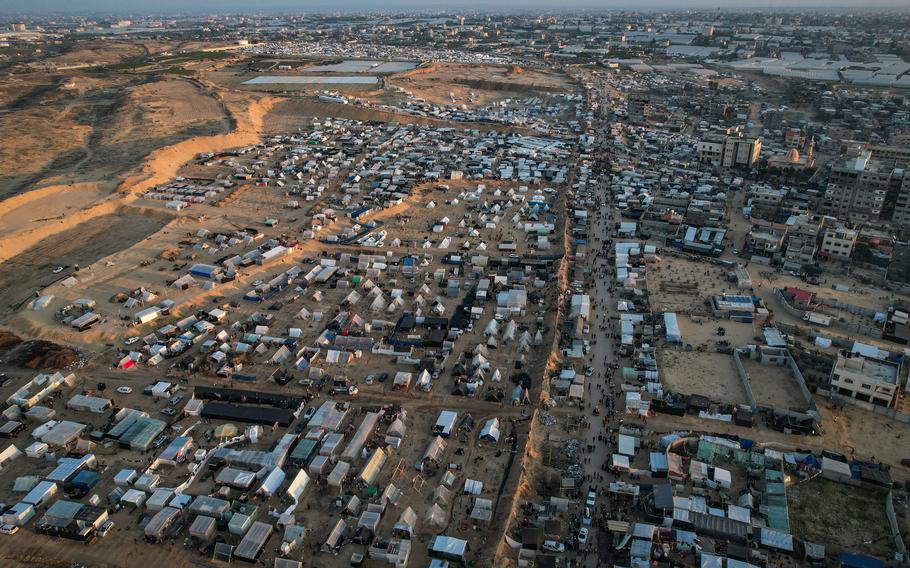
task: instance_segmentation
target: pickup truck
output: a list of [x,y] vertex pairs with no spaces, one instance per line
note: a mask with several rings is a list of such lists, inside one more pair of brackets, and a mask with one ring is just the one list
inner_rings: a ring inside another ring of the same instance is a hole
[[346,383],[336,383],[333,385],[332,392],[334,394],[342,394],[355,395],[359,392],[356,385],[350,385]]

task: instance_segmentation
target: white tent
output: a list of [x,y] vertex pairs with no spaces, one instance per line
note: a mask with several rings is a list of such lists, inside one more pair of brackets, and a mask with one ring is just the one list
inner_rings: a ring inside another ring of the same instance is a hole
[[481,495],[483,488],[483,484],[481,481],[470,479],[466,479],[464,489],[464,494]]
[[498,418],[494,417],[486,421],[478,436],[482,439],[496,443],[500,440],[500,424]]

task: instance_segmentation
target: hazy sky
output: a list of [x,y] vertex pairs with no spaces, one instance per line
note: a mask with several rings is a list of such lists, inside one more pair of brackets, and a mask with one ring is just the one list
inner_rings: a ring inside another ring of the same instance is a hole
[[298,12],[438,10],[480,9],[491,11],[598,9],[679,9],[702,8],[737,9],[823,8],[828,7],[859,9],[881,7],[901,7],[910,9],[910,0],[864,0],[859,3],[853,0],[580,0],[343,0],[334,2],[307,0],[66,0],[0,0],[0,14],[81,13],[146,13],[161,14],[229,12],[233,13]]

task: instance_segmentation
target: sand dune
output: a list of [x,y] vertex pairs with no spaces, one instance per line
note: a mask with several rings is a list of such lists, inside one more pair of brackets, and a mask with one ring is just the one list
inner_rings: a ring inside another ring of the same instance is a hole
[[[232,111],[237,127],[229,134],[195,137],[155,151],[137,168],[137,172],[121,182],[115,194],[96,200],[97,194],[91,195],[94,184],[78,184],[79,191],[89,191],[85,200],[68,198],[61,200],[70,186],[51,186],[20,195],[0,203],[0,222],[8,214],[17,214],[17,221],[9,225],[15,229],[7,234],[0,233],[0,264],[33,246],[49,236],[65,231],[97,217],[112,213],[125,204],[130,204],[135,201],[138,194],[174,178],[180,167],[199,153],[224,151],[231,148],[258,143],[265,115],[277,100],[272,98],[263,98],[252,102],[242,111]],[[29,222],[23,223],[22,218],[43,218],[61,216],[30,228]],[[78,211],[61,215],[68,209],[82,206]],[[28,210],[32,207],[36,208],[34,214]]]

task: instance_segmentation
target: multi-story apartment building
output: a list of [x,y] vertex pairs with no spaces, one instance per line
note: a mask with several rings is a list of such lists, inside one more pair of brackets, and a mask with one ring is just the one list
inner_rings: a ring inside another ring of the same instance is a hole
[[840,260],[849,260],[852,254],[855,243],[858,235],[858,231],[842,226],[826,228],[819,249],[819,255],[828,258]]
[[887,360],[874,358],[846,351],[840,351],[831,373],[831,386],[834,391],[841,395],[883,406],[890,406],[894,403],[898,388],[898,379],[900,368],[898,364]]
[[761,140],[757,138],[715,134],[707,136],[697,143],[696,149],[699,160],[719,166],[728,168],[739,167],[751,167],[757,163],[761,150]]
[[905,229],[910,229],[910,169],[903,169],[899,171],[896,170],[895,176],[900,175],[900,185],[895,198],[894,210],[892,218],[892,223]]
[[823,212],[845,221],[877,223],[883,221],[910,227],[910,184],[905,173],[910,165],[910,148],[856,144],[851,144],[842,158],[832,166],[821,208]]
[[651,108],[651,98],[645,93],[633,93],[628,98],[628,118],[634,122],[644,122],[650,114]]

